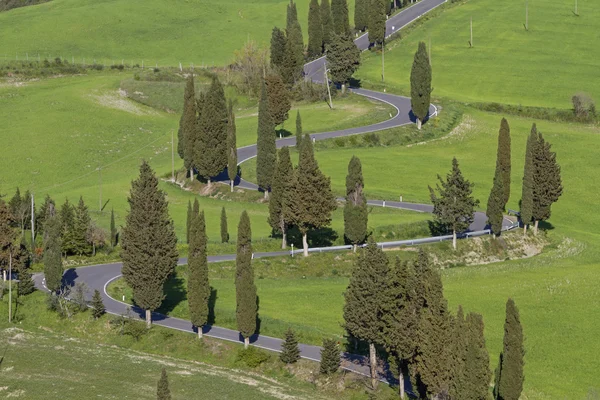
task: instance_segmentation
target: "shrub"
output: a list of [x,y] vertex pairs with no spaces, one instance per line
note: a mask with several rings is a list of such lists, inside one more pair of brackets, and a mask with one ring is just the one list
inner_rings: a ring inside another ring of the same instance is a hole
[[236,361],[243,363],[252,368],[255,368],[262,364],[270,359],[270,355],[256,347],[249,347],[246,349],[243,348],[238,351]]
[[145,335],[148,331],[145,322],[133,317],[129,308],[125,315],[120,315],[110,320],[110,324],[113,328],[118,330],[120,335],[128,335],[133,337],[138,342],[144,334]]
[[573,111],[576,117],[577,118],[583,121],[588,121],[594,119],[596,116],[596,111],[595,104],[592,98],[588,95],[584,93],[578,93],[572,97]]
[[335,340],[329,339],[323,339],[323,347],[321,351],[321,356],[320,373],[327,375],[335,373],[339,368],[341,360],[340,350]]

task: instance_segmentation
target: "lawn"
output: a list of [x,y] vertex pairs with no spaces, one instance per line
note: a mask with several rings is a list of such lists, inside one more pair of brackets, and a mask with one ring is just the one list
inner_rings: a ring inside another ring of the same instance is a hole
[[[492,0],[470,0],[454,6],[447,2],[447,9],[434,18],[427,19],[420,28],[413,30],[401,39],[390,43],[385,53],[387,87],[403,93],[410,93],[409,76],[413,58],[419,41],[431,42],[434,95],[467,102],[496,102],[509,104],[550,107],[566,109],[571,108],[570,99],[576,92],[585,91],[600,102],[600,82],[597,78],[600,56],[597,33],[600,28],[600,1],[579,1],[579,17],[574,16],[574,1],[550,0],[529,3],[529,30],[525,31],[525,1],[500,2]],[[364,84],[381,86],[381,56],[364,52],[363,65],[356,75]],[[469,48],[471,16],[473,21],[474,48]]]
[[[31,7],[26,7],[0,13],[0,35],[3,39],[0,48],[0,57],[25,59],[28,53],[30,58],[39,56],[52,58],[61,56],[70,60],[74,56],[79,63],[84,57],[89,64],[94,60],[110,65],[113,61],[140,64],[144,61],[146,66],[177,66],[180,62],[186,65],[224,65],[233,61],[233,52],[242,47],[247,40],[253,40],[266,47],[270,40],[271,31],[274,26],[285,27],[286,7],[288,0],[238,0],[225,2],[214,0],[122,0],[54,0],[48,3]],[[308,37],[307,26],[309,0],[297,0],[297,6],[299,19],[306,42]],[[352,20],[354,2],[350,0],[350,20]]]

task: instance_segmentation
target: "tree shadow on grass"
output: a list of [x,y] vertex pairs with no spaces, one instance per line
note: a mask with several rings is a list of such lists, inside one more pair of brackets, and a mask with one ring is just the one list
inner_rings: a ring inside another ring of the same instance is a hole
[[187,292],[184,283],[185,283],[183,277],[176,274],[172,274],[165,284],[164,288],[164,292],[166,296],[160,308],[155,311],[166,315],[173,311],[179,304],[187,299]]
[[[309,231],[307,237],[308,244],[310,248],[315,247],[327,247],[331,246],[335,243],[339,236],[337,232],[329,227]],[[288,244],[293,244],[297,248],[302,248],[302,233],[296,227],[290,228],[287,233],[287,238]],[[275,233],[271,237],[281,238],[281,234]]]

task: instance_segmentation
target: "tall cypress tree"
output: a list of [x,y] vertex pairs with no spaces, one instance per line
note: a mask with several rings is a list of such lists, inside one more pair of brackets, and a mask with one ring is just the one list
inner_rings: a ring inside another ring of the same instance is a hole
[[286,41],[286,37],[284,31],[277,27],[274,27],[272,31],[270,46],[271,64],[274,68],[280,72],[284,61],[285,53]]
[[220,225],[220,231],[221,239],[222,243],[226,243],[229,242],[229,237],[227,220],[227,216],[226,212],[225,207],[222,207]]
[[330,4],[329,0],[321,0],[320,11],[323,35],[323,50],[325,50],[330,43],[334,32],[334,26],[333,21]]
[[535,168],[534,161],[537,145],[537,128],[535,123],[534,123],[527,141],[522,188],[522,192],[520,214],[520,218],[523,224],[525,235],[527,232],[527,226],[532,222],[533,216],[533,198],[534,182]]
[[199,215],[199,203],[197,198],[195,198],[193,205],[193,215],[195,216]]
[[265,198],[267,198],[271,188],[274,169],[275,167],[277,154],[276,145],[276,138],[274,126],[270,113],[268,99],[264,81],[261,88],[261,96],[258,111],[258,127],[256,173],[258,186],[265,192]]
[[46,218],[48,214],[51,205],[55,208],[55,203],[53,199],[48,195],[46,195],[43,203],[39,211],[36,215],[36,236],[43,233]]
[[151,312],[159,308],[165,298],[164,289],[164,284],[174,269],[178,262],[177,240],[172,219],[169,216],[166,194],[158,188],[158,180],[148,163],[144,161],[141,166],[139,178],[133,181],[128,201],[130,208],[122,234],[122,248],[121,257],[123,261],[122,272],[126,282],[133,289],[133,297],[136,304],[146,311],[146,323],[149,328],[151,324]]
[[291,107],[291,100],[290,95],[280,75],[278,74],[268,74],[265,78],[265,86],[268,99],[269,112],[274,126],[282,125],[289,117],[289,111]]
[[308,133],[302,141],[302,146],[300,150],[299,163],[291,182],[290,197],[295,200],[289,203],[289,220],[291,224],[297,226],[303,236],[303,242],[304,256],[308,256],[308,247],[307,234],[310,229],[317,229],[325,227],[331,223],[331,214],[336,208],[336,200],[331,190],[331,185],[330,178],[325,176],[321,171],[315,159],[312,141]]
[[342,85],[342,91],[344,94],[346,85],[354,73],[360,65],[360,51],[355,44],[351,36],[346,34],[340,35],[334,34],[327,50],[327,63],[331,73],[331,78],[333,82]]
[[308,47],[308,56],[312,58],[317,58],[322,54],[323,48],[323,29],[321,19],[320,8],[318,0],[311,0],[309,5],[308,24],[308,32],[309,36]]
[[298,21],[296,5],[294,1],[290,0],[290,4],[288,6],[286,25],[286,36],[290,54],[293,58],[295,67],[294,71],[294,78],[298,80],[303,70],[304,58],[304,45],[301,27]]
[[61,225],[61,241],[62,251],[65,255],[69,254],[74,253],[75,249],[75,235],[74,231],[75,217],[75,212],[74,208],[66,198],[64,205],[61,206],[59,218]]
[[235,115],[233,109],[233,104],[231,100],[229,100],[228,107],[228,116],[227,137],[228,161],[227,166],[228,172],[228,176],[230,180],[230,189],[233,193],[234,183],[238,173],[237,160],[237,147],[236,128]]
[[162,368],[161,377],[157,384],[157,400],[171,400],[171,396],[169,386],[168,378],[167,373],[165,368],[164,367]]
[[469,313],[466,320],[467,334],[467,341],[464,372],[465,389],[460,399],[473,400],[489,399],[489,385],[491,377],[491,372],[489,368],[489,356],[485,342],[483,317],[479,314]]
[[223,88],[217,77],[213,78],[210,88],[204,98],[199,125],[200,134],[196,143],[194,154],[195,165],[199,174],[207,179],[210,186],[211,177],[216,176],[224,170],[227,166],[228,161],[227,146],[227,132],[228,110]]
[[110,233],[111,240],[111,244],[112,248],[117,246],[118,238],[118,233],[115,222],[114,209],[112,209],[111,212]]
[[194,216],[193,210],[192,207],[191,200],[189,200],[188,203],[187,215],[186,222],[186,242],[189,246],[190,242],[190,233]]
[[190,232],[190,240],[188,262],[188,284],[187,293],[191,324],[197,327],[198,337],[202,339],[202,330],[208,319],[208,304],[211,291],[208,278],[207,249],[207,241],[204,212],[203,211],[193,217]]
[[346,201],[344,207],[344,234],[347,241],[354,245],[354,251],[356,251],[357,245],[365,242],[367,235],[368,214],[366,197],[363,192],[364,186],[364,180],[362,174],[362,167],[359,157],[353,156],[348,165],[348,174],[346,178]]
[[508,202],[510,195],[511,173],[511,145],[510,128],[507,120],[504,117],[501,122],[498,139],[498,145],[496,167],[496,173],[500,175],[504,189],[503,204],[503,210]]
[[359,31],[363,31],[367,29],[367,26],[369,22],[369,0],[355,0],[354,19],[354,23],[355,29]]
[[467,229],[473,221],[475,208],[479,205],[479,200],[472,198],[472,189],[474,184],[464,178],[460,169],[457,159],[453,158],[451,171],[444,180],[438,175],[439,184],[437,184],[438,197],[433,188],[429,187],[431,200],[434,206],[433,213],[438,221],[453,232],[453,246],[456,250],[456,242],[457,232],[461,232]]
[[534,233],[537,234],[539,221],[547,220],[551,214],[551,205],[558,200],[562,193],[561,169],[556,160],[556,153],[551,151],[551,144],[545,141],[541,133],[538,133],[537,145],[533,160],[534,168],[533,203],[533,210],[532,215],[535,222],[534,227]]
[[273,230],[282,234],[282,249],[287,248],[287,236],[289,209],[291,182],[291,178],[294,172],[288,147],[283,147],[279,152],[278,160],[273,179],[272,192],[269,202],[269,215],[268,222]]
[[345,36],[350,34],[349,19],[347,0],[331,0],[331,10],[333,21],[334,30],[336,34]]
[[502,171],[497,169],[494,179],[492,188],[488,199],[486,213],[488,219],[488,223],[492,232],[495,237],[501,233],[502,227],[504,203],[505,194],[501,172]]
[[410,77],[411,87],[411,101],[412,111],[417,121],[417,126],[420,130],[422,123],[429,114],[430,100],[432,89],[431,85],[432,77],[432,71],[425,43],[421,41],[415,54]]
[[383,44],[385,38],[387,14],[386,5],[390,1],[384,0],[365,0],[370,2],[369,7],[369,12],[368,16],[369,20],[368,24],[369,26],[369,42],[376,44]]
[[300,150],[303,134],[302,124],[301,117],[300,112],[301,111],[297,110],[296,123],[296,148]]
[[89,252],[90,248],[87,238],[87,233],[90,226],[91,220],[88,209],[84,202],[82,197],[80,195],[79,203],[75,210],[75,215],[73,231],[74,247],[75,252],[80,255],[86,254]]
[[245,349],[249,344],[249,339],[256,331],[257,311],[257,290],[254,281],[254,273],[252,265],[252,256],[251,233],[250,219],[246,211],[243,211],[238,228],[235,286],[236,286],[236,317],[238,330],[244,338]]
[[61,243],[61,224],[60,217],[56,212],[53,205],[51,206],[44,227],[44,271],[46,286],[51,292],[56,292],[60,289],[63,273],[63,269],[61,255],[62,248]]
[[348,287],[345,293],[344,317],[346,330],[354,337],[368,342],[369,346],[372,388],[377,385],[377,360],[375,348],[376,344],[386,344],[382,332],[384,328],[383,317],[386,307],[389,270],[389,261],[382,249],[379,248],[371,236],[366,247],[360,253],[354,266]]
[[523,372],[525,351],[523,343],[523,332],[520,320],[519,312],[513,300],[509,298],[506,305],[506,316],[504,328],[503,350],[501,354],[501,363],[496,373],[497,386],[493,389],[497,399],[502,400],[518,400],[521,394],[523,388],[524,376]]
[[180,121],[178,133],[178,154],[184,161],[184,165],[187,170],[190,170],[190,177],[193,178],[194,144],[197,135],[196,132],[196,103],[194,83],[194,77],[191,73],[187,80],[184,95],[184,103],[183,112]]
[[468,330],[463,311],[462,306],[459,305],[456,317],[451,319],[452,324],[451,327],[451,368],[452,372],[449,393],[451,399],[466,399],[468,395],[466,388],[466,379],[468,379],[465,373],[465,367],[467,355],[467,349],[469,337],[467,335]]

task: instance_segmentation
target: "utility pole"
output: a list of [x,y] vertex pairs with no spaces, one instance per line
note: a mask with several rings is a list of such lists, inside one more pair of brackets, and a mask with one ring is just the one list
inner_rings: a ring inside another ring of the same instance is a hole
[[328,75],[327,72],[328,72],[327,67],[325,62],[324,66],[325,82],[325,83],[327,87],[329,100],[330,108],[332,109],[334,108],[333,105],[330,91]]
[[11,323],[12,319],[12,245],[10,245],[9,248],[9,305],[8,322]]
[[172,129],[171,134],[172,153],[172,179],[173,183],[175,183],[174,164],[174,134]]
[[528,30],[528,0],[526,0],[526,16],[525,29]]
[[102,210],[102,179],[101,168],[99,165],[98,169],[99,173],[99,212],[103,211]]
[[35,224],[34,226],[35,220],[35,210],[34,195],[32,192],[31,197],[31,225],[32,245],[32,249],[35,250]]
[[578,11],[578,0],[575,0],[575,15],[578,16],[579,16]]
[[385,41],[386,40],[382,41],[382,82],[384,82],[385,78],[385,67],[384,63],[385,57],[384,59],[385,51]]
[[473,27],[472,18],[471,16],[470,23],[470,38],[471,36],[470,42],[470,46],[473,47],[474,47],[473,38]]

